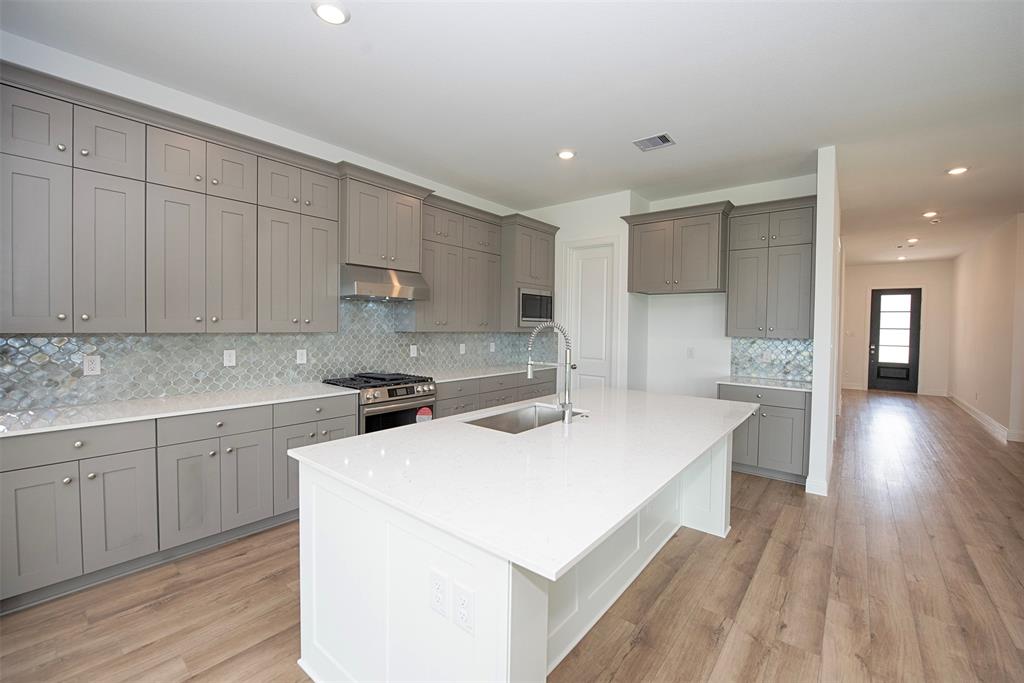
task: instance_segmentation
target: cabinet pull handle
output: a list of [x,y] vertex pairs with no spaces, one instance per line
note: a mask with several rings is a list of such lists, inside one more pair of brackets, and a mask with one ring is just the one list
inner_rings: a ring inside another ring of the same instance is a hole
[[292,321],[293,324],[298,324],[299,320],[298,318],[293,318]]
[[195,316],[194,320],[196,321],[194,322],[202,322],[203,319],[202,316]]
[[202,181],[203,177],[202,175],[198,174],[196,174],[194,178],[195,178],[195,181]]
[[97,476],[95,472],[92,472],[87,474],[87,479],[92,480],[94,480],[96,477]]
[[321,433],[321,435],[326,436],[328,434],[327,430],[322,430]]
[[292,197],[291,200],[294,203],[298,203],[299,200],[298,197]]
[[309,438],[315,438],[316,434],[315,432],[310,432],[309,434]]
[[216,427],[220,428],[224,426],[224,425],[223,421],[217,421],[216,423]]
[[315,410],[316,413],[321,413],[322,411],[322,407],[316,407]]
[[62,483],[65,485],[69,485],[73,482],[73,478],[69,476],[67,476],[62,479]]
[[304,319],[304,324],[310,324],[311,322],[311,320],[309,319]]
[[90,318],[91,317],[87,314],[82,314],[81,316],[81,320],[86,321],[88,321]]
[[87,157],[90,153],[88,149],[83,148],[80,151],[81,156],[86,157]]
[[57,319],[61,321],[67,320],[65,319],[67,318],[66,314],[62,313],[57,315]]
[[57,151],[63,152],[67,149],[66,145],[60,143],[55,146],[59,150]]
[[215,457],[216,453],[216,451],[214,450],[212,450],[207,454],[211,457]]
[[84,447],[84,441],[78,440],[73,443],[73,447],[77,449],[80,448]]
[[219,179],[215,178],[211,178],[211,181],[210,181],[212,185],[218,185],[219,183]]
[[760,399],[761,397],[762,399],[762,394],[758,393],[757,395],[756,393],[756,397]]
[[311,206],[311,201],[309,200],[305,200],[304,204],[305,204],[306,207]]
[[232,453],[234,449],[232,448],[234,447],[229,447],[225,448],[225,450],[226,453]]
[[210,320],[212,321],[210,322],[217,323],[219,320],[220,319],[216,316],[212,316]]

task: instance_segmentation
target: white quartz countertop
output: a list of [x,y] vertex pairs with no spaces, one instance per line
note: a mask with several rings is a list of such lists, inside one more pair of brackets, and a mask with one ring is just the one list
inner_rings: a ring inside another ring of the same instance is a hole
[[[431,374],[435,382],[445,382],[521,373],[526,374],[526,363],[518,365],[484,367],[443,370]],[[535,372],[555,368],[535,367]]]
[[533,403],[526,401],[288,451],[297,460],[449,533],[552,580],[556,580],[716,442],[737,427],[757,408],[757,404],[614,389],[579,391],[574,398],[576,407],[590,411],[588,418],[577,417],[571,425],[556,423],[514,435],[472,425],[468,421]]
[[725,384],[761,388],[776,389],[780,389],[805,392],[811,392],[811,382],[807,381],[792,380],[735,376],[732,376],[715,381],[718,384]]
[[0,437],[25,435],[43,432],[167,417],[218,410],[241,408],[341,395],[358,394],[356,390],[315,382],[252,389],[189,394],[156,398],[142,399],[6,413],[0,416]]

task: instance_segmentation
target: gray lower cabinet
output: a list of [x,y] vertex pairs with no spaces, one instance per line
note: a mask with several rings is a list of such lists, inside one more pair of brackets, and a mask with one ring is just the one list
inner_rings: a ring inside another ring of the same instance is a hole
[[221,501],[220,450],[220,440],[215,438],[157,448],[159,534],[161,550],[177,546],[220,532],[222,509]]
[[146,226],[146,266],[147,331],[151,333],[160,332],[204,332],[206,328],[206,282],[207,278],[206,195],[149,183],[147,187]]
[[81,460],[78,464],[80,477],[83,568],[86,573],[98,570],[158,551],[157,492],[156,458],[154,448]]
[[809,243],[791,246],[768,248],[768,275],[766,321],[766,337],[777,339],[811,338],[813,271],[813,247]]
[[804,466],[804,456],[805,410],[770,406],[762,406],[759,413],[758,436],[758,467],[799,475],[807,475]]
[[732,460],[741,470],[791,481],[801,481],[807,474],[808,451],[807,446],[808,416],[810,412],[810,394],[805,392],[777,389],[758,388],[745,385],[721,384],[718,389],[718,398],[725,400],[733,400],[759,404],[759,409],[734,430],[732,438]]
[[82,574],[81,512],[77,461],[0,473],[0,585],[0,597],[5,598],[74,577]]
[[250,153],[222,146],[212,143],[207,143],[206,154],[207,179],[206,188],[207,194],[248,203],[257,203],[257,157]]
[[6,153],[64,165],[72,165],[72,128],[73,108],[70,103],[4,85],[0,89],[0,149]]
[[466,397],[454,398],[436,401],[434,408],[434,417],[438,419],[451,416],[473,411],[483,407],[478,402],[478,397],[475,395]]
[[317,422],[317,442],[322,443],[339,439],[351,437],[357,435],[357,420],[355,415],[349,415]]
[[80,333],[142,333],[146,331],[145,270],[146,251],[145,246],[145,187],[144,182],[76,168],[74,173],[73,208],[73,261],[74,331]]
[[70,167],[3,154],[0,163],[3,185],[0,218],[0,333],[72,333],[72,172]]
[[273,430],[274,452],[273,458],[274,514],[280,514],[299,508],[299,464],[286,454],[289,449],[304,447],[317,443],[317,422],[276,428]]
[[251,204],[215,197],[206,197],[206,280],[205,287],[206,331],[217,333],[255,333],[257,329],[256,296],[257,274],[257,240],[256,207]]
[[232,436],[222,437],[219,441],[221,524],[220,531],[225,531],[253,522],[273,516],[274,512],[273,457],[273,434],[271,428]]
[[753,414],[747,420],[734,430],[732,440],[732,459],[734,463],[755,467],[758,463],[758,414]]
[[140,122],[79,106],[74,106],[74,144],[73,165],[77,168],[141,180],[146,178],[146,126]]
[[760,338],[765,336],[767,307],[768,265],[768,248],[731,251],[729,255],[729,278],[727,300],[727,336],[734,337]]
[[206,192],[206,147],[207,143],[203,140],[148,125],[147,131],[146,166],[146,178],[148,182],[199,192]]

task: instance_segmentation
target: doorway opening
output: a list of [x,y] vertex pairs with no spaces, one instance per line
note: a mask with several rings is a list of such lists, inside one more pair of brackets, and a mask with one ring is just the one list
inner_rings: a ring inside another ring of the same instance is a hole
[[908,288],[904,289],[872,289],[871,304],[868,388],[892,391],[917,392],[918,384],[921,302],[921,288]]

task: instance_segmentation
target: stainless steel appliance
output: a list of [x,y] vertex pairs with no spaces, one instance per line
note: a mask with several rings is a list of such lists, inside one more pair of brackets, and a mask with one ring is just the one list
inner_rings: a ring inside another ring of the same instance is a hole
[[531,327],[540,323],[553,321],[553,297],[550,291],[525,288],[519,288],[519,327]]
[[358,373],[349,377],[325,379],[325,383],[359,390],[358,433],[363,434],[415,423],[417,413],[421,407],[434,407],[436,391],[433,378],[399,373]]

